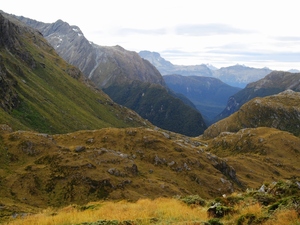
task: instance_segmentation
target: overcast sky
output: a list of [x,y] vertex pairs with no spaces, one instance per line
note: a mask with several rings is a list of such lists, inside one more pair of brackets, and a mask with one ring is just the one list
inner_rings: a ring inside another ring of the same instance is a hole
[[138,52],[144,50],[159,52],[163,58],[170,61],[174,64],[187,65],[204,64],[211,64],[219,68],[239,64],[257,68],[268,67],[274,70],[300,69],[300,50],[299,1],[295,0],[195,0],[153,0],[149,1],[141,0],[86,0],[82,1],[74,0],[53,0],[49,1],[27,0],[0,0],[0,9],[7,13],[23,16],[43,22],[52,23],[60,19],[72,25],[77,25],[88,40],[100,45],[112,46],[119,45],[126,49]]

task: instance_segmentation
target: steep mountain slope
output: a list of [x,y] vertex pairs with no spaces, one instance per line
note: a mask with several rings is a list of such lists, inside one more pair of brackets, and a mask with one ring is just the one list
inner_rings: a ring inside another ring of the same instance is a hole
[[[210,77],[194,76],[168,75],[164,75],[164,79],[168,87],[175,92],[182,94],[192,101],[195,106],[208,121],[212,120],[215,117],[223,110],[226,105],[228,98],[238,92],[241,88],[232,87],[224,83],[218,79]],[[206,123],[209,124],[209,122]]]
[[40,31],[62,58],[71,64],[76,66],[100,88],[108,86],[117,82],[121,83],[126,81],[137,80],[164,85],[164,82],[160,74],[155,67],[145,60],[144,60],[135,52],[126,50],[120,46],[99,46],[87,40],[78,26],[71,26],[67,23],[61,20],[59,20],[54,23],[46,23],[40,22],[24,17],[16,17],[28,25]]
[[256,68],[249,67],[242,65],[234,65],[236,66],[223,67],[217,70],[213,70],[213,76],[232,86],[243,88],[248,84],[252,82],[254,82],[264,77],[268,74],[272,72],[272,70],[265,68],[260,69]]
[[[167,90],[164,90],[164,95],[160,98],[165,98],[164,103],[168,100],[170,104],[161,105],[158,107],[146,108],[150,111],[145,112],[145,107],[137,100],[134,105],[128,104],[134,96],[129,96],[127,90],[131,89],[139,90],[139,94],[142,95],[144,91],[144,87],[152,84],[157,84],[161,86],[153,85],[151,92],[155,92],[155,88],[157,92],[161,92],[161,88],[166,88],[163,78],[157,69],[150,63],[146,60],[142,59],[136,52],[126,50],[119,46],[109,47],[96,45],[88,41],[77,26],[71,26],[60,20],[52,24],[47,24],[22,17],[17,17],[21,20],[33,27],[38,29],[61,56],[70,63],[81,69],[88,78],[95,83],[98,88],[102,88],[115,102],[135,110],[138,114],[142,115],[152,123],[164,129],[170,129],[175,132],[195,136],[202,134],[206,126],[201,114],[193,108],[187,106],[181,101]],[[160,110],[161,107],[168,107],[168,113],[174,113],[174,117],[169,117],[168,121],[164,123],[166,115],[154,110]],[[181,121],[173,120],[172,124],[189,124],[190,132],[182,126],[171,125],[170,118],[177,118],[178,114]],[[144,95],[144,101],[149,101],[149,105],[158,105],[155,98],[147,99],[149,95]],[[193,117],[188,117],[184,115],[190,112],[197,115]],[[127,92],[126,98],[115,92],[123,93]],[[190,121],[191,118],[198,119],[194,121]],[[130,86],[134,83],[135,87]],[[137,89],[137,85],[142,85],[138,88]]]
[[175,65],[161,57],[159,53],[155,52],[145,51],[140,51],[139,54],[141,57],[147,60],[158,69],[161,74],[163,75],[178,74],[186,76],[207,76],[209,77],[213,75],[212,72],[208,66],[204,64],[198,65],[185,66],[181,65]]
[[173,94],[168,92],[168,90],[160,85],[136,81],[127,86],[127,84],[121,85],[112,85],[103,90],[107,93],[118,103],[123,104],[132,109],[139,112],[140,115],[144,118],[148,118],[154,125],[158,125],[166,130],[175,131],[180,131],[180,133],[190,136],[197,136],[203,133],[206,128],[207,128],[200,113],[194,108],[182,103],[182,102],[179,98],[173,97]]
[[85,129],[93,129],[105,127],[111,127],[144,126],[148,123],[134,112],[116,104],[105,94],[101,91],[95,89],[81,73],[78,69],[68,64],[58,56],[56,52],[38,32],[5,14],[0,14],[0,28],[1,32],[0,45],[0,72],[1,94],[0,123],[8,123],[15,129],[31,129],[42,132],[53,133],[61,133]]
[[244,104],[239,110],[230,116],[212,125],[205,131],[203,136],[207,138],[212,138],[217,136],[223,132],[236,132],[241,129],[245,128],[266,127],[276,128],[281,130],[290,132],[298,136],[300,135],[300,116],[300,104],[299,106],[300,98],[300,93],[291,90],[287,90],[278,94],[261,98],[257,97]]
[[227,117],[239,109],[243,104],[252,99],[256,97],[262,97],[280,93],[281,92],[290,89],[299,92],[300,90],[300,73],[292,73],[280,71],[274,71],[269,74],[263,78],[255,82],[249,84],[243,89],[238,92],[229,98],[227,105],[220,115],[217,116],[215,120],[216,121]]

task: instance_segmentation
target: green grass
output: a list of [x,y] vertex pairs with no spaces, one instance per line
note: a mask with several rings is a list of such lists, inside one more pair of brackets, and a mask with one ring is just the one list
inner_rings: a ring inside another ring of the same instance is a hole
[[11,86],[18,94],[19,105],[10,112],[0,111],[0,122],[9,124],[15,129],[28,129],[46,133],[64,133],[78,130],[89,129],[99,129],[105,127],[117,127],[142,126],[147,123],[134,113],[112,102],[107,95],[87,84],[79,70],[63,61],[41,36],[24,31],[23,35],[15,34],[17,38],[22,44],[22,48],[12,48],[9,53],[6,48],[0,49],[3,63],[9,77],[17,83],[15,86]]

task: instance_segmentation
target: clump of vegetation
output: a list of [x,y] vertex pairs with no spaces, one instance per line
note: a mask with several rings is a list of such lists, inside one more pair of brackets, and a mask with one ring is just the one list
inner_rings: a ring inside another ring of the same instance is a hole
[[209,225],[223,225],[223,223],[219,221],[221,220],[217,218],[213,218],[213,219],[208,220],[208,222],[204,224]]
[[188,195],[190,196],[181,197],[177,198],[179,199],[185,203],[189,205],[194,205],[205,206],[206,202],[204,199],[203,199],[198,195]]

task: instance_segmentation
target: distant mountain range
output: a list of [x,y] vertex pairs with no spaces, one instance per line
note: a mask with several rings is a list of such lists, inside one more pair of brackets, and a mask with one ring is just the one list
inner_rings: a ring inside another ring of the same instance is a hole
[[141,57],[147,60],[158,69],[161,74],[163,75],[178,74],[186,76],[194,75],[195,76],[205,76],[210,77],[208,76],[213,76],[211,69],[206,65],[204,64],[192,66],[190,66],[174,65],[170,62],[161,57],[159,53],[155,52],[145,51],[140,51],[139,54]]
[[156,52],[144,51],[139,52],[141,57],[148,60],[160,71],[162,75],[179,74],[179,75],[188,76],[192,75],[197,76],[201,76],[214,77],[219,79],[225,83],[232,86],[237,87],[244,88],[248,83],[256,81],[262,78],[271,72],[272,70],[265,68],[261,69],[253,68],[241,65],[237,65],[228,67],[223,67],[219,69],[216,68],[211,65],[204,64],[198,65],[184,66],[178,65],[174,65],[170,62],[162,58],[159,53]]
[[[192,103],[187,104],[180,100],[183,97],[177,97],[175,93],[171,93],[167,88],[163,78],[157,69],[148,61],[142,58],[135,52],[126,50],[120,46],[106,47],[108,46],[99,46],[88,41],[77,26],[71,26],[67,23],[59,20],[52,24],[49,24],[22,17],[16,17],[33,28],[38,29],[49,42],[62,58],[71,64],[78,67],[96,86],[104,91],[116,102],[132,109],[158,127],[180,133],[192,136],[196,136],[202,134],[207,127],[200,112],[193,107],[191,107]],[[158,98],[153,96],[153,94],[145,94],[145,86],[152,88],[151,93],[159,93],[164,89],[164,94],[159,96],[160,104],[158,102]],[[145,102],[147,102],[147,107],[145,107]],[[187,130],[186,126],[190,127]]]

